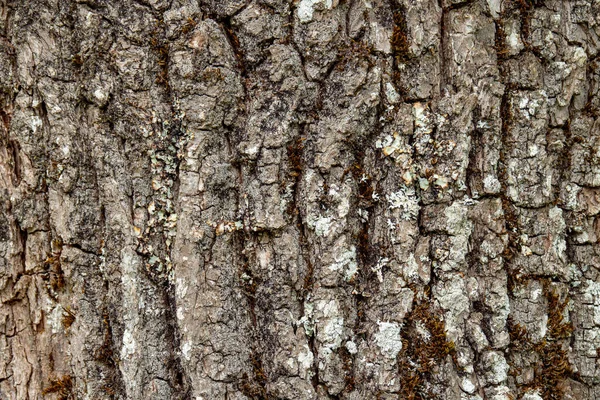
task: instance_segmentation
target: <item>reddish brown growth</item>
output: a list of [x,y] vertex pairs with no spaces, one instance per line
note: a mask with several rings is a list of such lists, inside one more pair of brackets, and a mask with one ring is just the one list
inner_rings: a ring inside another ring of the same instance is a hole
[[62,323],[64,328],[67,329],[73,324],[76,319],[74,314],[71,310],[70,307],[68,307],[64,309],[64,311],[62,319]]
[[506,58],[509,53],[506,43],[506,35],[502,18],[495,23],[496,28],[495,41],[495,48],[498,59],[502,60]]
[[520,324],[514,323],[510,316],[507,322],[507,326],[509,333],[511,344],[513,347],[521,349],[525,348],[529,345],[529,341],[526,329]]
[[48,257],[44,262],[44,265],[48,273],[48,277],[50,286],[54,292],[55,292],[63,288],[65,285],[64,275],[61,266],[61,261],[60,261],[62,249],[62,240],[58,239],[52,240],[52,255]]
[[182,33],[186,34],[192,30],[193,30],[197,23],[193,18],[189,17],[188,17],[185,24],[183,25],[182,29]]
[[114,355],[112,348],[112,329],[110,323],[108,312],[105,310],[103,313],[104,335],[104,340],[102,345],[96,350],[95,355],[96,360],[106,365],[111,366],[115,366]]
[[398,369],[401,380],[401,393],[400,398],[409,400],[418,399],[434,399],[438,397],[426,387],[426,383],[432,376],[436,368],[445,360],[447,356],[455,353],[454,343],[447,341],[444,322],[436,315],[430,311],[430,305],[425,302],[416,305],[407,318],[402,337],[403,347],[398,356]]
[[564,398],[564,382],[573,372],[572,368],[568,359],[568,353],[562,347],[561,343],[547,343],[545,340],[535,347],[541,359],[536,369],[534,381],[524,387],[525,391],[533,389],[539,390],[544,400],[560,400]]
[[350,44],[342,46],[337,50],[340,55],[340,59],[336,66],[336,70],[340,71],[344,70],[346,66],[352,62],[359,62],[363,60],[368,60],[370,55],[373,50],[371,45],[367,43],[360,41],[356,41],[351,38]]
[[159,67],[159,71],[155,82],[164,86],[168,89],[169,88],[168,73],[169,51],[168,43],[163,39],[164,24],[164,20],[159,20],[156,25],[153,36],[151,40],[151,45],[152,49],[157,55],[157,63]]
[[[566,379],[573,376],[573,371],[568,358],[568,353],[563,347],[564,339],[568,339],[571,335],[573,330],[573,324],[564,322],[564,312],[568,303],[567,299],[561,301],[559,295],[551,288],[549,280],[543,280],[543,290],[548,302],[548,328],[546,337],[538,343],[533,343],[524,327],[509,320],[508,327],[511,340],[511,349],[519,353],[529,352],[537,354],[538,361],[534,366],[535,375],[532,381],[524,385],[516,385],[524,392],[530,390],[538,390],[544,400],[556,400],[563,399],[565,390],[564,383]],[[511,366],[511,375],[518,377],[521,373],[521,369]]]
[[223,81],[224,77],[222,73],[220,68],[213,68],[209,67],[204,70],[201,75],[201,79],[214,82]]
[[353,365],[353,360],[352,356],[346,348],[342,347],[339,351],[341,358],[343,363],[342,368],[344,372],[344,377],[345,385],[344,389],[341,393],[349,393],[355,390],[356,380],[354,376]]
[[302,137],[299,137],[292,143],[287,146],[288,161],[290,168],[290,173],[289,173],[292,177],[296,177],[300,175],[303,168],[303,154],[304,146],[303,142],[307,139]]
[[256,400],[265,400],[270,398],[266,389],[267,377],[263,369],[261,359],[254,353],[253,353],[250,360],[253,367],[254,380],[249,379],[248,374],[244,373],[240,386],[240,391],[249,398]]
[[570,337],[574,329],[572,322],[564,322],[564,312],[568,304],[568,299],[560,300],[560,296],[553,290],[551,289],[548,281],[544,281],[544,293],[548,302],[548,336],[552,339],[565,339]]
[[70,375],[64,375],[63,377],[50,380],[50,384],[41,392],[44,396],[48,394],[56,394],[58,400],[66,400],[75,399],[72,393],[73,387],[73,383],[72,379]]
[[408,32],[406,20],[406,11],[404,7],[400,7],[399,10],[394,12],[393,19],[394,23],[392,35],[390,41],[391,47],[397,62],[399,63],[408,61],[409,57],[409,49]]
[[84,61],[81,55],[79,54],[77,54],[73,56],[71,60],[72,64],[76,67],[81,67],[84,63]]

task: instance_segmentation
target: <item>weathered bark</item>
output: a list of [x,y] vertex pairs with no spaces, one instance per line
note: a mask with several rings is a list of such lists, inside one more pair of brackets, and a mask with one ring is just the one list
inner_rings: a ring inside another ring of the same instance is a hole
[[600,245],[600,2],[596,0],[151,0],[0,0],[0,399],[526,399],[600,399]]

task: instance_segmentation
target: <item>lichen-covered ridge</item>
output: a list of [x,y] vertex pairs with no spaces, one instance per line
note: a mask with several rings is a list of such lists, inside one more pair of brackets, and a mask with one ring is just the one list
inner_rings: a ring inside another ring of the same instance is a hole
[[600,3],[596,0],[51,0],[7,1],[0,6],[0,399],[360,399],[539,400],[600,398],[599,350],[600,346],[600,221]]

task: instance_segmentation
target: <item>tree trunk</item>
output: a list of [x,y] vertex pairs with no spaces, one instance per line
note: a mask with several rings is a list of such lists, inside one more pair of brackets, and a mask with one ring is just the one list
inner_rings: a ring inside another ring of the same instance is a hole
[[600,1],[594,0],[99,0],[1,0],[0,11],[0,399],[374,399],[527,400],[600,398]]

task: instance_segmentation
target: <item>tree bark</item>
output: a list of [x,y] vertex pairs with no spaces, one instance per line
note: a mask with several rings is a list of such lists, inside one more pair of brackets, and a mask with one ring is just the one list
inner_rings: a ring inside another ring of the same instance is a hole
[[379,399],[522,400],[600,398],[600,62],[600,1],[594,0],[2,0],[0,10],[0,399]]

